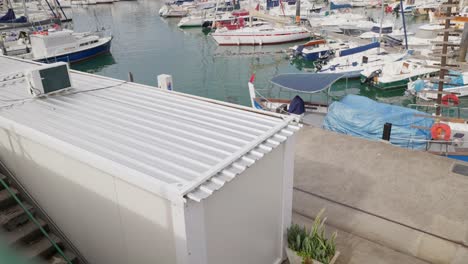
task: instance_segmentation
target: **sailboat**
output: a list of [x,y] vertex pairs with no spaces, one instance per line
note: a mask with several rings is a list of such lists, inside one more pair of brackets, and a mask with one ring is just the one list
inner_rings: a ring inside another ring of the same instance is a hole
[[[243,18],[239,18],[239,27],[234,29],[227,27],[223,27],[217,28],[215,32],[211,34],[215,41],[220,45],[266,45],[279,44],[293,42],[305,39],[310,38],[311,34],[309,30],[303,26],[289,25],[290,19],[275,17],[253,10],[249,10],[250,19],[249,20],[249,25],[245,25],[245,22]],[[260,18],[271,22],[268,24],[263,24],[254,26],[252,17]]]

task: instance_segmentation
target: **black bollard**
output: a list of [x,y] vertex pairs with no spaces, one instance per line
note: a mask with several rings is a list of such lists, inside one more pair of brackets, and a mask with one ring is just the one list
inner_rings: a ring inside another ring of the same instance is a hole
[[390,140],[392,125],[391,123],[385,123],[384,125],[382,137],[383,140],[390,141]]

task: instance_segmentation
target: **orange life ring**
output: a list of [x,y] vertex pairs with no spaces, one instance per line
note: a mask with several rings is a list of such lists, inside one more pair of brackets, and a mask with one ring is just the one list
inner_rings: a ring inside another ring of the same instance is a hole
[[449,105],[451,103],[455,106],[459,105],[459,98],[454,94],[447,94],[443,96],[441,100],[443,105]]
[[438,140],[442,140],[449,141],[451,136],[451,129],[449,125],[441,123],[435,123],[431,128],[431,135],[433,139]]

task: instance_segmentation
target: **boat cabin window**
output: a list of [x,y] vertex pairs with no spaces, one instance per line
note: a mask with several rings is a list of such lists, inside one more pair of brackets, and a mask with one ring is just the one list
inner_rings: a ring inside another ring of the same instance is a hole
[[80,47],[88,45],[93,44],[98,42],[98,40],[93,40],[93,41],[82,43],[81,42]]

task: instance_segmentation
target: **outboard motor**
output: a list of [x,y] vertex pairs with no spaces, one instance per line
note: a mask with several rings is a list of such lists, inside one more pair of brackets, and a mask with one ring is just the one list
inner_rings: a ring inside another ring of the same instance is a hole
[[379,69],[377,70],[376,70],[369,75],[365,80],[361,81],[361,84],[371,83],[374,79],[375,77],[380,76],[380,75],[382,72],[383,71]]

